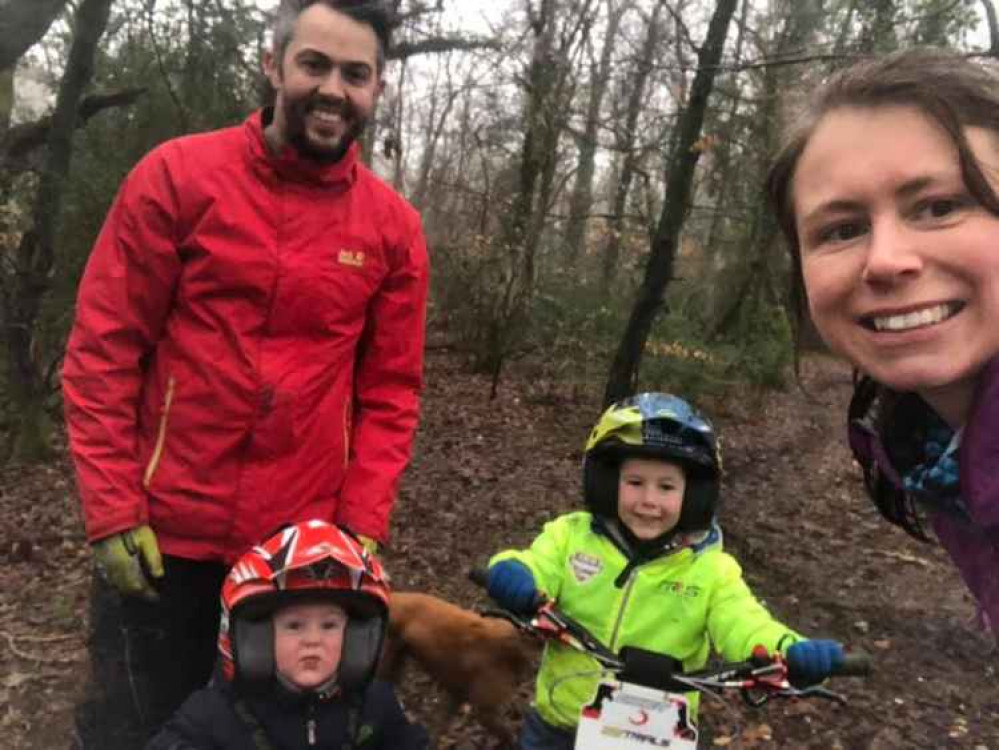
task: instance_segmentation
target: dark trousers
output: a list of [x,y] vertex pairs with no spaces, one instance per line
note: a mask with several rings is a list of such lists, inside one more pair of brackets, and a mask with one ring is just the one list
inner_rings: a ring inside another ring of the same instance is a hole
[[165,576],[154,583],[161,597],[157,603],[120,595],[97,574],[92,583],[90,607],[91,622],[88,643],[92,672],[86,691],[76,710],[76,747],[86,750],[139,750],[173,713],[190,693],[208,683],[215,662],[220,612],[220,591],[227,569],[221,564],[164,557]]

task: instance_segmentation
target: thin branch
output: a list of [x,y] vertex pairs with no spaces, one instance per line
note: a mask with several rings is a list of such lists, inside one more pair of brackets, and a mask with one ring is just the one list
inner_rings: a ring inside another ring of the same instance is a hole
[[[15,172],[20,171],[13,166],[15,162],[25,159],[35,150],[46,144],[52,121],[52,116],[47,116],[36,121],[19,125],[11,128],[0,142],[0,166]],[[131,105],[146,92],[146,88],[133,88],[111,93],[86,96],[79,105],[76,127],[82,127],[94,116],[105,109]]]
[[148,31],[158,68],[167,91],[179,114],[181,121],[181,130],[185,132],[190,131],[189,118],[187,110],[174,88],[164,64],[160,47],[155,31],[153,13],[157,0],[150,0],[146,8]]
[[430,54],[454,51],[466,51],[484,49],[499,50],[502,46],[494,40],[478,38],[450,37],[433,37],[413,42],[403,42],[393,46],[389,51],[388,60],[400,60],[422,54]]

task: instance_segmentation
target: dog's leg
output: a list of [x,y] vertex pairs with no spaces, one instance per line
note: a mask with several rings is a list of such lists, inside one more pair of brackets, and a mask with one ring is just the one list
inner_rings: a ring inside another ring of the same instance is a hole
[[503,715],[503,705],[480,706],[474,708],[475,716],[482,725],[497,741],[496,750],[513,750],[515,737]]
[[463,704],[463,700],[443,690],[439,690],[438,698],[427,724],[427,731],[431,736],[434,746],[439,746],[443,736],[452,725],[459,713]]

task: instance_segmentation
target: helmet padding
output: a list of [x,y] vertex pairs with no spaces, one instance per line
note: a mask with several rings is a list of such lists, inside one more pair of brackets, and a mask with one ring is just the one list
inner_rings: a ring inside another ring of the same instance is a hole
[[[233,634],[233,656],[236,683],[251,690],[268,685],[276,673],[273,615],[260,618],[235,617],[231,626]],[[386,630],[386,623],[383,617],[359,617],[349,616],[344,633],[337,683],[344,692],[363,690],[373,677],[377,667]]]

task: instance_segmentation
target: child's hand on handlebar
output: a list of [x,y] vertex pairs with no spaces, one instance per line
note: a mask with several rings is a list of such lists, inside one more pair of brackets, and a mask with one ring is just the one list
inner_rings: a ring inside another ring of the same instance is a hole
[[525,565],[515,560],[503,560],[489,567],[487,589],[489,596],[506,609],[517,614],[529,614],[535,610],[539,600],[539,596],[533,575]]
[[835,674],[841,670],[846,660],[844,648],[838,641],[826,639],[814,639],[797,642],[788,648],[786,654],[789,681],[794,687],[803,688],[814,685]]

